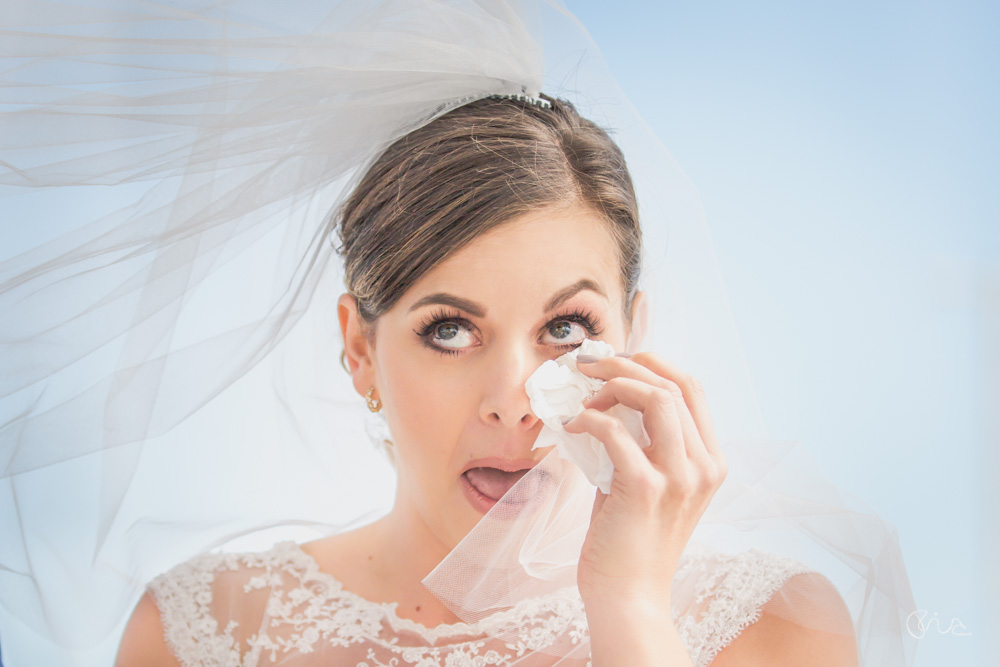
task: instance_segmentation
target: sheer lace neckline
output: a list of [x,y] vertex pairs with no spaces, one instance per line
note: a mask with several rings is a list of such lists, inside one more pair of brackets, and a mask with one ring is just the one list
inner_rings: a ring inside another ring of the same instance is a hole
[[[321,569],[317,560],[303,549],[300,544],[292,541],[285,541],[275,544],[271,551],[276,556],[288,558],[304,573],[303,581],[314,580],[323,583],[327,589],[344,599],[351,601],[356,607],[381,613],[393,631],[408,631],[424,637],[431,644],[443,638],[477,636],[483,634],[486,627],[518,618],[527,606],[532,606],[537,602],[536,598],[523,600],[510,609],[495,612],[472,624],[464,622],[444,623],[429,627],[419,622],[399,616],[397,612],[399,602],[376,602],[346,589],[343,584],[335,575]],[[687,560],[696,554],[702,556],[710,551],[706,546],[695,541],[690,541],[681,560]],[[571,587],[553,592],[550,596],[565,597],[577,591]]]
[[[398,602],[375,602],[345,589],[337,576],[321,570],[318,562],[295,542],[285,541],[259,553],[204,553],[157,577],[149,586],[161,613],[166,639],[181,663],[187,667],[210,664],[258,665],[266,654],[273,663],[299,664],[305,653],[313,664],[390,665],[453,665],[457,667],[516,664],[530,654],[550,652],[557,645],[586,661],[589,631],[584,606],[576,587],[561,588],[541,596],[519,600],[513,607],[499,610],[473,623],[444,623],[431,628],[397,614]],[[760,617],[764,603],[795,574],[811,572],[804,563],[753,549],[737,554],[723,554],[701,544],[690,541],[675,576],[672,612],[679,635],[696,667],[706,667],[722,648]]]
[[[386,621],[394,632],[405,631],[420,635],[432,644],[443,638],[480,636],[486,632],[486,628],[507,621],[511,621],[523,615],[525,607],[533,606],[538,599],[522,600],[512,608],[495,612],[475,623],[460,622],[439,624],[429,628],[421,623],[398,615],[398,602],[375,602],[344,588],[343,583],[332,574],[321,569],[315,558],[303,550],[299,544],[291,541],[276,543],[271,551],[276,555],[290,558],[303,573],[303,581],[312,580],[323,583],[329,590],[344,599],[351,601],[356,607],[381,613]],[[550,596],[563,597],[571,594],[574,589],[566,588],[554,592]]]

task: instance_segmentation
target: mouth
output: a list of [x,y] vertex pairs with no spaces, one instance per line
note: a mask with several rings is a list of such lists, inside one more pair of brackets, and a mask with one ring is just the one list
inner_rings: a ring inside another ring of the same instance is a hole
[[502,497],[527,473],[529,469],[524,469],[516,471],[507,471],[492,467],[474,467],[463,473],[464,480],[477,492],[487,499],[496,502]]
[[513,509],[520,508],[539,493],[544,479],[548,475],[540,474],[533,475],[529,482],[514,488],[532,469],[536,462],[528,460],[510,461],[499,459],[487,459],[474,462],[475,466],[464,471],[461,476],[463,490],[471,505],[485,515],[502,499],[505,505],[511,505]]

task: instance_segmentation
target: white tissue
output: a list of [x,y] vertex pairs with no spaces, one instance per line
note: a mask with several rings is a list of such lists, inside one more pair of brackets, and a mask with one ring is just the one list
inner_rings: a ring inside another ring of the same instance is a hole
[[[526,381],[525,387],[533,412],[545,424],[534,443],[533,449],[555,445],[561,458],[571,461],[580,468],[588,480],[606,494],[610,491],[614,468],[602,442],[587,433],[568,433],[563,429],[562,421],[583,411],[583,402],[603,386],[606,381],[585,375],[577,369],[576,358],[580,354],[603,358],[615,355],[614,347],[603,341],[585,339],[580,346],[556,359],[544,362]],[[621,419],[629,432],[644,449],[650,442],[641,421],[641,413],[619,404],[607,412]]]

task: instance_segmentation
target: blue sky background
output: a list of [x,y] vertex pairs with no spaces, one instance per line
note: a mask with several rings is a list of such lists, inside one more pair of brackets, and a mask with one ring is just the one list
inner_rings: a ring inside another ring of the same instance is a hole
[[[1000,404],[1000,198],[998,194],[1000,21],[999,5],[980,2],[669,2],[618,1],[565,0],[596,40],[622,88],[699,188],[770,436],[802,441],[837,482],[896,525],[918,607],[940,623],[918,642],[917,666],[983,664],[998,650],[987,637],[997,625],[998,576],[985,570],[998,556],[998,423],[987,408]],[[954,618],[962,622],[970,637],[944,633]]]
[[[622,88],[700,190],[766,424],[773,438],[801,440],[835,481],[897,527],[917,604],[945,630],[957,618],[971,636],[944,635],[934,628],[919,642],[916,667],[987,664],[1000,647],[988,637],[1000,624],[1000,576],[985,564],[1000,561],[999,418],[991,413],[1000,402],[1000,136],[995,118],[1000,117],[1000,3],[954,2],[687,2],[564,0],[594,37]],[[35,238],[32,233],[5,237],[4,256]],[[94,650],[94,663],[114,648],[112,643]]]

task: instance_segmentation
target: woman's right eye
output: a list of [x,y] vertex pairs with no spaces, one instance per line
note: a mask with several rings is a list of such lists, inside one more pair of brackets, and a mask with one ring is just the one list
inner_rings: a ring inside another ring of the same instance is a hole
[[447,349],[461,349],[469,345],[474,342],[475,338],[470,331],[459,323],[454,321],[444,321],[433,326],[428,338],[432,341],[434,345]]
[[474,333],[474,326],[459,315],[442,312],[438,312],[433,314],[414,331],[419,337],[424,345],[432,350],[440,353],[453,355],[468,347],[474,346],[477,339]]

